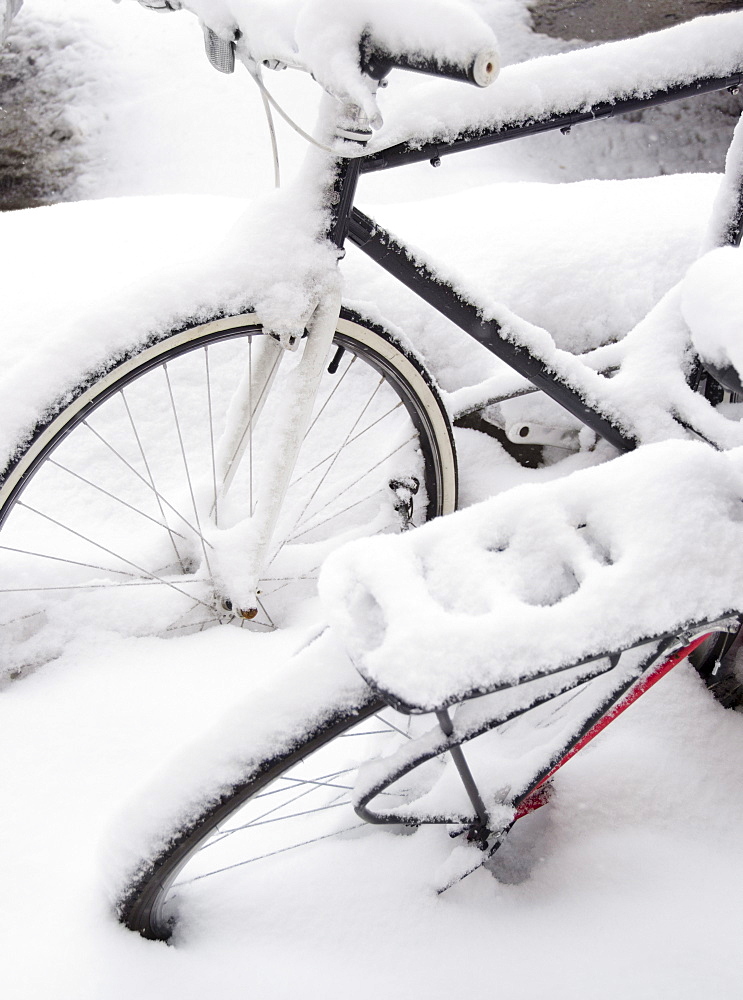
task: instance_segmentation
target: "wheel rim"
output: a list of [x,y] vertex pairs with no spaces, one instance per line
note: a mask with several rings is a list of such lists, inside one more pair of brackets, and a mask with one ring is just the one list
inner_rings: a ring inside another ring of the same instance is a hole
[[148,936],[169,938],[175,929],[199,918],[200,911],[223,905],[226,896],[236,892],[250,898],[251,887],[282,879],[282,866],[288,860],[310,864],[316,847],[354,836],[368,825],[353,812],[352,791],[358,766],[370,758],[388,753],[410,738],[411,721],[386,708],[350,726],[299,761],[291,763],[252,793],[194,848],[165,878],[161,870],[147,925]]
[[[118,907],[121,920],[129,927],[150,938],[169,940],[176,929],[183,932],[194,919],[198,923],[204,910],[220,910],[234,894],[250,902],[255,891],[265,891],[266,886],[281,884],[286,875],[285,862],[310,864],[318,845],[329,847],[367,827],[352,809],[352,791],[358,767],[369,759],[389,755],[427,726],[426,720],[402,715],[371,700],[363,709],[328,722],[296,749],[263,764],[232,793],[178,833],[160,857],[145,867]],[[408,775],[386,794],[400,801],[416,797],[431,784],[431,773]],[[441,761],[435,761],[437,775]]]
[[[3,508],[0,535],[0,585],[4,607],[0,624],[6,656],[4,671],[13,676],[56,656],[70,636],[90,627],[126,634],[179,634],[225,623],[264,631],[293,620],[304,601],[312,598],[319,565],[331,549],[354,535],[394,530],[423,521],[438,502],[429,446],[418,433],[423,417],[405,398],[394,366],[345,335],[336,337],[337,368],[325,378],[276,534],[277,541],[261,584],[259,615],[250,623],[235,613],[211,562],[215,515],[220,529],[234,525],[248,513],[255,479],[269,454],[272,408],[280,404],[280,380],[275,385],[253,430],[249,461],[244,460],[226,499],[219,496],[214,457],[236,383],[264,335],[258,326],[242,326],[161,349],[120,378],[114,370],[97,394],[41,445]],[[391,484],[407,478],[419,485],[408,519]],[[278,381],[295,359],[284,359]]]

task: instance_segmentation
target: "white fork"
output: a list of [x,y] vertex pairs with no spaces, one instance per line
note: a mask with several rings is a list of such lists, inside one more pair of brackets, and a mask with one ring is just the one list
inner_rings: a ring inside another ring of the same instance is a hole
[[[241,616],[251,620],[258,612],[257,588],[263,573],[277,522],[305,434],[309,426],[320,382],[337,325],[341,303],[340,290],[336,289],[318,305],[309,323],[300,361],[287,376],[282,390],[286,396],[286,405],[281,408],[271,429],[270,462],[262,471],[260,486],[254,498],[251,514],[230,528],[215,530],[209,539],[214,551],[209,554],[217,584]],[[250,375],[243,379],[232,404],[227,426],[219,444],[219,480],[222,484],[221,497],[226,493],[233,481],[279,367],[284,349],[276,342],[268,338]]]

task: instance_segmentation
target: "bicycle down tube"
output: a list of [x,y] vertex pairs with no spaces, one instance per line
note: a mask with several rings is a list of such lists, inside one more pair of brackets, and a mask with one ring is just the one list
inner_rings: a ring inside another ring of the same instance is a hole
[[414,259],[403,245],[394,240],[387,232],[354,208],[349,229],[350,240],[376,262],[520,374],[621,451],[631,451],[638,443],[607,415],[591,407],[578,391],[524,347],[507,340],[497,319],[483,319],[475,304],[466,299],[438,277],[424,264]]
[[[376,263],[431,305],[591,429],[621,451],[631,451],[638,443],[622,423],[621,416],[592,405],[581,391],[528,349],[507,338],[498,320],[483,318],[477,303],[466,298],[376,222],[351,205],[348,192],[344,191],[343,205],[350,213],[345,224],[341,214],[336,223],[335,236],[339,244],[344,235]],[[416,148],[403,143],[362,157],[357,169],[350,171],[349,186],[355,187],[359,175],[426,160],[437,166],[440,156],[552,130],[568,131],[575,124],[602,119],[658,106],[695,95],[724,90],[736,93],[743,82],[743,72],[731,76],[696,80],[690,84],[660,89],[646,96],[599,103],[589,108],[579,108],[545,118],[505,124],[486,132],[461,132],[448,142],[431,142]],[[717,244],[739,246],[743,232],[743,164],[735,162],[737,156],[729,154],[726,172],[736,192],[726,207],[725,217],[717,220]]]

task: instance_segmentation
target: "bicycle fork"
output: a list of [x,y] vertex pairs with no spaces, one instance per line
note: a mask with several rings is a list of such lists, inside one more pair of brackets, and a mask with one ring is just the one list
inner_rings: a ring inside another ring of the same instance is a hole
[[225,607],[247,620],[255,618],[259,610],[258,585],[269,561],[271,545],[278,519],[296,464],[300,448],[309,426],[319,386],[340,314],[341,296],[338,287],[318,305],[309,323],[300,360],[284,381],[282,389],[285,402],[270,429],[270,461],[262,473],[260,488],[250,499],[250,515],[229,528],[219,525],[220,506],[231,486],[245,453],[251,449],[252,436],[285,353],[285,348],[272,338],[266,337],[255,361],[243,379],[232,402],[227,426],[218,445],[220,495],[214,506],[214,530],[210,534],[212,570],[220,589]]
[[[215,532],[213,574],[225,598],[225,606],[247,620],[255,619],[259,609],[258,585],[270,561],[272,540],[304,437],[308,429],[323,370],[339,319],[341,306],[340,282],[336,281],[333,288],[317,306],[309,323],[301,360],[289,374],[284,385],[286,403],[271,430],[269,467],[263,470],[261,487],[256,497],[250,497],[250,515],[233,527]],[[219,478],[224,496],[231,486],[283,357],[284,347],[267,337],[253,369],[242,381],[232,405],[227,428],[219,447],[220,463]],[[359,160],[340,156],[325,159],[320,172],[319,199],[331,204],[324,237],[338,248],[338,259],[342,258],[359,172]],[[371,133],[363,112],[355,106],[339,104],[334,98],[327,98],[322,113],[326,133],[362,147]],[[410,490],[400,483],[402,505]],[[218,501],[214,503],[215,526],[219,523]]]

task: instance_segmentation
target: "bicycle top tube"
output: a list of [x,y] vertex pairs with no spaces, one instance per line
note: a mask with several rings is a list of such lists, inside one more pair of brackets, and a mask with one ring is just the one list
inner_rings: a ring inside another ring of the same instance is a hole
[[447,152],[553,128],[565,128],[582,122],[624,113],[715,90],[739,87],[743,70],[743,10],[701,18],[647,35],[536,59],[503,68],[495,86],[480,92],[466,88],[447,88],[445,98],[439,81],[425,82],[406,96],[404,107],[395,107],[395,112],[370,145],[370,156],[361,170],[378,170],[399,163],[431,158]]
[[457,132],[453,138],[436,138],[421,145],[418,140],[398,143],[377,151],[370,151],[361,164],[361,173],[369,173],[428,160],[436,166],[441,156],[551,131],[569,132],[576,125],[601,120],[648,109],[679,100],[725,90],[735,93],[743,83],[743,69],[724,76],[707,77],[696,79],[688,83],[667,86],[644,96],[617,97],[599,101],[587,108],[583,105],[542,117],[538,113],[525,119],[519,114],[510,119],[505,115],[485,129],[474,126],[468,126]]

